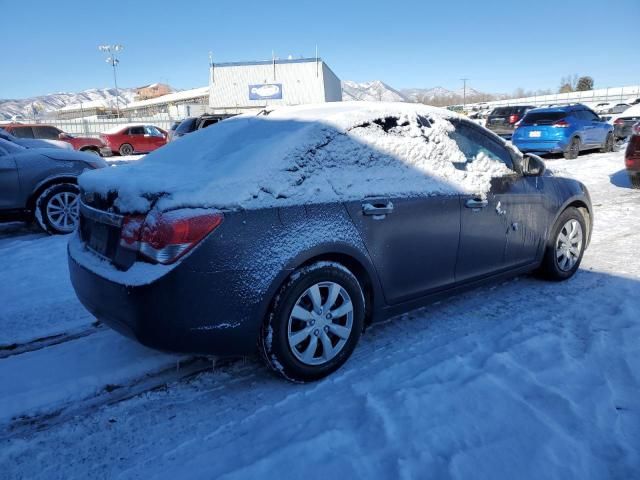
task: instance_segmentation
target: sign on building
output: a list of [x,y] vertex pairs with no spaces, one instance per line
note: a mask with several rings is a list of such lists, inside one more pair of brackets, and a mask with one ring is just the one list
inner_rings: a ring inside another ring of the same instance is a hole
[[282,84],[276,83],[278,84],[259,84],[249,85],[249,99],[252,100],[277,99],[282,99]]

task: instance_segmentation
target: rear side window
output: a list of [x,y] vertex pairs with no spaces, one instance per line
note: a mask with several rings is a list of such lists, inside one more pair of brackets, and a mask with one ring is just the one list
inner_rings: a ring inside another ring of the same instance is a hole
[[129,130],[129,135],[143,135],[145,134],[145,130],[144,127],[140,126],[141,127],[131,127]]
[[217,118],[209,118],[211,119],[207,119],[203,120],[200,126],[200,128],[205,128],[213,124],[218,123],[219,119]]
[[468,163],[485,156],[497,161],[504,163],[509,169],[513,170],[513,162],[510,154],[506,147],[502,145],[475,127],[464,122],[453,122],[455,128],[454,132],[450,133],[450,137],[455,141],[466,158]]
[[525,116],[522,121],[522,125],[551,125],[556,122],[567,117],[565,112],[528,112]]
[[11,132],[15,137],[22,138],[34,138],[33,132],[31,128],[32,127],[16,127],[11,130]]
[[54,127],[48,126],[40,126],[36,127],[33,127],[34,134],[35,138],[42,139],[58,139],[59,137],[60,131]]

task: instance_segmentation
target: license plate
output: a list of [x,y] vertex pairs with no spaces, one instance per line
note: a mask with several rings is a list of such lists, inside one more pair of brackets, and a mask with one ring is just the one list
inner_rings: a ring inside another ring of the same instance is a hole
[[541,131],[530,131],[529,133],[529,137],[533,138],[537,138],[541,137]]
[[93,250],[97,253],[104,256],[107,252],[108,236],[109,233],[108,226],[103,224],[98,223],[94,223],[91,228],[91,232],[88,244],[89,248]]

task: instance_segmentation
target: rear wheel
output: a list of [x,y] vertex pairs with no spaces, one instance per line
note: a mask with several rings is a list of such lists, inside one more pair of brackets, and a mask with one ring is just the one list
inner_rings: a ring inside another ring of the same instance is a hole
[[575,159],[578,157],[580,150],[580,140],[578,137],[574,137],[567,148],[564,152],[564,158],[569,159]]
[[51,186],[39,195],[35,204],[35,216],[40,226],[49,234],[64,234],[73,232],[77,226],[79,218],[79,207],[78,203],[79,191],[78,187],[74,184],[65,183]]
[[640,189],[640,174],[635,174],[633,175],[629,175],[630,181],[633,188],[637,188]]
[[121,156],[125,156],[132,155],[134,151],[134,150],[131,144],[125,143],[120,146],[119,151],[119,152]]
[[81,150],[82,152],[94,154],[94,155],[101,156],[99,150],[91,148],[88,148]]
[[281,289],[263,326],[259,342],[259,348],[267,364],[275,371],[289,380],[299,382],[314,381],[329,375],[345,363],[355,348],[364,326],[365,306],[363,293],[357,278],[347,269],[340,264],[329,262],[318,262],[295,272]]
[[587,238],[587,230],[585,220],[581,212],[573,207],[568,207],[559,217],[555,224],[550,238],[546,247],[545,254],[540,270],[541,274],[548,279],[558,281],[567,279],[574,275],[580,265],[586,244]]
[[600,149],[600,153],[608,153],[613,151],[614,149],[614,138],[613,133],[609,133],[603,145]]

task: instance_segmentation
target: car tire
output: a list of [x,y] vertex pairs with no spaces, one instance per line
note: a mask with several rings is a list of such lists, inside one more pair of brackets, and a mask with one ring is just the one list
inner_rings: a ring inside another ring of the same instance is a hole
[[567,148],[564,152],[564,159],[575,159],[578,157],[580,150],[580,139],[577,137],[573,137]]
[[318,262],[300,269],[293,273],[281,288],[261,329],[258,348],[267,364],[275,372],[293,382],[306,382],[318,380],[330,374],[342,366],[352,354],[364,328],[365,306],[363,291],[357,279],[346,267],[334,262]]
[[131,155],[135,152],[131,144],[125,143],[120,146],[119,151],[119,152],[121,156],[126,156]]
[[614,137],[612,133],[609,133],[606,138],[605,142],[601,148],[599,149],[600,153],[606,153],[613,152],[615,144]]
[[82,152],[87,153],[93,154],[99,156],[101,156],[99,150],[92,148],[86,148],[81,150]]
[[553,227],[551,234],[546,246],[542,263],[538,273],[549,280],[558,281],[566,280],[574,275],[580,265],[586,246],[588,232],[584,216],[577,208],[569,207],[561,213]]
[[639,189],[640,189],[640,174],[631,174],[633,175],[629,175],[630,183],[631,181],[632,188]]
[[51,186],[39,194],[35,202],[35,217],[41,228],[50,234],[67,234],[73,232],[78,225],[79,215],[79,189],[77,185],[69,183],[62,183]]

